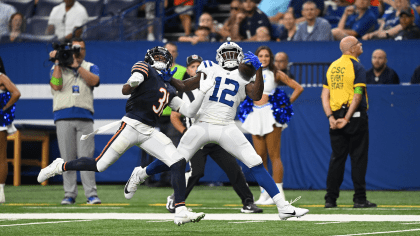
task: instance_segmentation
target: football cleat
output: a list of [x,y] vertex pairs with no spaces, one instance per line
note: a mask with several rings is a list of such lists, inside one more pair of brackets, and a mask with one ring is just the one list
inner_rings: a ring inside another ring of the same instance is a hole
[[245,205],[244,205],[242,209],[241,207],[241,212],[244,213],[262,213],[263,211],[262,209],[258,207],[253,203]]
[[168,195],[167,200],[166,209],[171,213],[175,213],[175,209],[174,200],[175,200],[174,198],[174,194],[173,194],[169,196]]
[[309,210],[307,209],[295,207],[291,205],[293,203],[300,199],[300,196],[293,201],[290,202],[290,203],[287,201],[285,201],[286,205],[280,208],[278,208],[280,220],[286,220],[291,217],[295,217],[299,218],[299,217],[303,216],[309,212]]
[[57,158],[49,165],[41,170],[37,178],[37,180],[40,184],[41,183],[50,178],[56,175],[62,175],[63,172],[62,167],[64,163],[64,160],[61,158]]
[[177,213],[175,213],[174,222],[176,224],[179,226],[184,224],[192,222],[194,223],[198,222],[202,219],[204,218],[205,214],[204,212],[197,213],[189,211],[185,206],[182,206],[179,212]]
[[127,182],[124,189],[124,195],[126,199],[131,199],[134,195],[138,187],[138,185],[144,182],[146,178],[143,177],[143,178],[140,176],[146,176],[146,168],[139,167],[135,167],[133,171],[131,176]]

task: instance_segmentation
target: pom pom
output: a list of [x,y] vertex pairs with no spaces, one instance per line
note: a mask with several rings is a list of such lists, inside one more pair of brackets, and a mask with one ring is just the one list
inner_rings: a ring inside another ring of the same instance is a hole
[[273,115],[276,121],[282,124],[284,124],[290,121],[291,117],[294,115],[293,108],[287,95],[284,91],[278,88],[277,87],[274,94],[269,96],[269,101],[272,105]]
[[2,126],[4,127],[11,124],[13,121],[15,117],[15,111],[16,107],[15,104],[14,104],[5,111],[2,111],[2,109],[7,103],[10,100],[11,96],[10,92],[6,91],[8,92],[1,93],[0,96],[0,108],[1,106],[0,115],[0,126]]
[[243,102],[239,105],[238,119],[243,123],[247,117],[249,113],[251,113],[253,110],[253,103],[252,99],[247,96]]

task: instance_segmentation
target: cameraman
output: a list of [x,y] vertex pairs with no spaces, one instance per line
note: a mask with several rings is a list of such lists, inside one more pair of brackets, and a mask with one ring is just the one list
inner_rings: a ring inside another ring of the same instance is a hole
[[[61,156],[66,162],[77,158],[86,157],[92,158],[94,153],[94,139],[88,139],[84,141],[80,141],[81,135],[93,132],[93,88],[99,86],[100,81],[99,74],[99,68],[94,64],[84,60],[86,53],[85,42],[80,38],[73,38],[71,44],[73,49],[80,46],[80,51],[73,54],[73,62],[68,66],[63,65],[63,59],[60,60],[55,56],[61,54],[56,50],[49,53],[50,60],[55,60],[55,65],[52,67],[50,75],[50,85],[52,89],[54,120],[56,125],[58,142]],[[91,171],[80,171],[81,179],[87,200],[87,204],[100,204],[101,200],[98,198],[95,178],[95,173]],[[77,179],[76,172],[72,171],[63,173],[63,181],[65,196],[61,203],[63,205],[74,204],[78,193],[77,188]]]

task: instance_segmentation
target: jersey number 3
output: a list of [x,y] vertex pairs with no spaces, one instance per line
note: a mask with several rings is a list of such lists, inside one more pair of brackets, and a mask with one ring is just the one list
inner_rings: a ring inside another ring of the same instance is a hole
[[158,106],[157,109],[155,105],[153,105],[153,111],[160,116],[162,114],[163,110],[163,109],[168,103],[169,98],[169,94],[166,89],[161,87],[159,90],[162,94],[163,92],[163,97],[158,100],[159,104],[159,108]]
[[239,84],[237,81],[226,78],[224,82],[226,85],[232,84],[234,85],[234,89],[233,90],[225,88],[222,92],[220,96],[220,100],[217,96],[220,86],[222,79],[221,77],[216,77],[215,79],[216,83],[214,88],[213,93],[209,98],[209,100],[222,103],[227,105],[231,107],[234,105],[234,101],[228,100],[226,99],[226,95],[228,95],[235,96],[237,93],[239,88]]

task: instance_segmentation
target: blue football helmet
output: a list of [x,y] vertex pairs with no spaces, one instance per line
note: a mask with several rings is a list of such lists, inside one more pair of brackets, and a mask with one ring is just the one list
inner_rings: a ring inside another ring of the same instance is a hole
[[173,58],[169,51],[165,48],[163,47],[157,46],[153,48],[148,50],[145,56],[145,57],[144,61],[151,65],[151,67],[155,68],[155,69],[160,71],[163,70],[168,70],[170,69],[173,62]]

